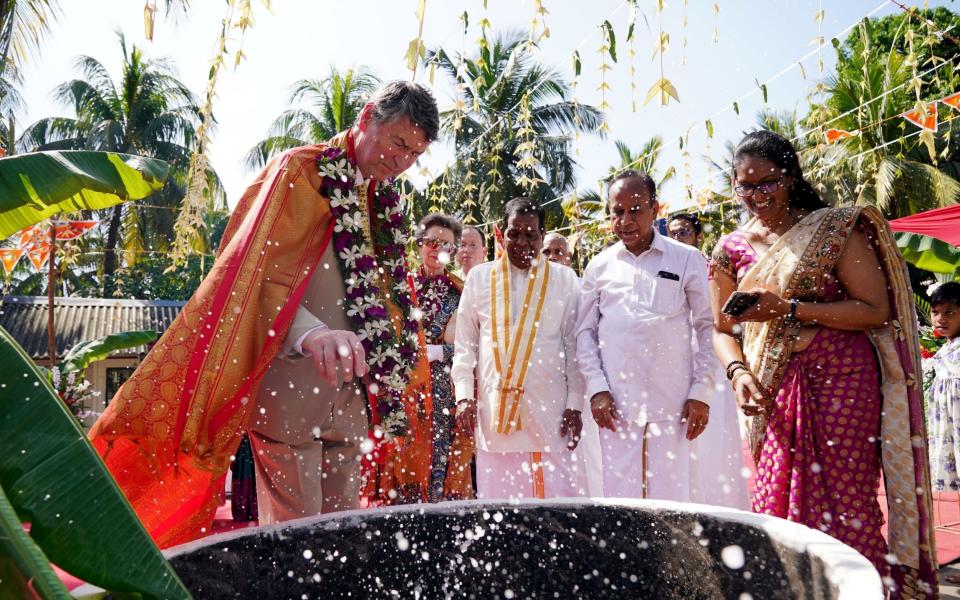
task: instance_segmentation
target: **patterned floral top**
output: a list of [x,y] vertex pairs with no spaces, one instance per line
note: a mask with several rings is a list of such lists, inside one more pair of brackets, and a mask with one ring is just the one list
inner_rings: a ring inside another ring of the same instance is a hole
[[941,347],[933,357],[924,361],[925,375],[932,376],[932,381],[927,390],[928,448],[931,472],[931,482],[935,491],[943,491],[947,490],[960,491],[960,476],[958,476],[957,459],[960,455],[960,338],[956,338]]
[[435,276],[428,276],[421,271],[417,279],[418,299],[423,315],[421,322],[427,345],[443,345],[443,359],[431,362],[433,409],[434,420],[432,430],[433,449],[428,494],[429,502],[436,502],[447,498],[444,491],[453,438],[455,406],[453,386],[450,375],[454,350],[453,344],[447,344],[444,340],[446,330],[458,307],[463,286],[462,280],[446,273]]
[[[732,278],[739,284],[747,273],[761,257],[741,230],[736,230],[720,238],[710,258],[708,270],[709,278],[713,279],[714,273],[718,271],[726,274]],[[824,276],[824,285],[815,298],[809,298],[823,301],[836,301],[846,297],[845,292],[833,273],[829,273]]]

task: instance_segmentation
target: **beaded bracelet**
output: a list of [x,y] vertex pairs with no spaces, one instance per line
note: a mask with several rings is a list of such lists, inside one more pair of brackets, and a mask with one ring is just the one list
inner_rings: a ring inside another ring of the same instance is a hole
[[730,362],[726,367],[726,375],[728,380],[732,380],[735,373],[738,369],[733,367],[738,367],[744,369],[749,370],[749,367],[744,361],[736,360]]

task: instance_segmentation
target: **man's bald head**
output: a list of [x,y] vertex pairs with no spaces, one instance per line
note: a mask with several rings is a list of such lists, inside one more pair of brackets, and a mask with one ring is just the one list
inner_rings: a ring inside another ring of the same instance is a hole
[[570,267],[572,261],[572,252],[568,240],[562,235],[552,231],[545,236],[542,250],[542,254],[550,261]]

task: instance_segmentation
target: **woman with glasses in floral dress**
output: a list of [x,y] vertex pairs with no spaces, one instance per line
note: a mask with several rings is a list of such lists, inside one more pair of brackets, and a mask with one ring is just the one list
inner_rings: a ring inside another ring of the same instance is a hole
[[[803,176],[796,151],[788,140],[768,130],[747,134],[734,151],[732,186],[752,219],[719,240],[711,258],[712,297],[716,328],[714,343],[741,409],[749,418],[748,436],[758,471],[752,509],[819,529],[860,551],[883,576],[891,597],[925,597],[936,592],[937,578],[921,395],[917,324],[908,274],[886,221],[874,206],[828,208]],[[881,533],[884,517],[877,499],[882,472],[889,515],[889,544]]]
[[433,444],[428,496],[430,502],[473,497],[470,470],[471,453],[465,444],[470,440],[461,440],[454,434],[455,408],[450,372],[454,348],[455,315],[463,287],[463,281],[449,272],[463,231],[462,224],[456,219],[445,214],[431,213],[420,220],[416,236],[421,264],[417,279],[417,295],[423,315],[421,322],[426,342],[432,378],[433,420]]

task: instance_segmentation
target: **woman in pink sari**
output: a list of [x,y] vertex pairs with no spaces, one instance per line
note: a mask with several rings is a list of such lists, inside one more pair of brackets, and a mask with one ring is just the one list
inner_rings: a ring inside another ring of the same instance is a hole
[[[919,354],[916,318],[907,272],[885,220],[874,207],[828,208],[804,179],[795,150],[787,139],[766,130],[747,134],[734,153],[733,187],[753,218],[736,231],[720,239],[710,259],[715,326],[715,347],[734,389],[739,406],[750,422],[749,439],[757,469],[754,511],[796,521],[818,529],[857,549],[877,567],[893,597],[935,597],[937,577],[919,378]],[[756,302],[736,317],[721,311],[734,292],[751,293]],[[877,498],[882,473],[890,516],[888,545],[882,534],[883,515]]]

